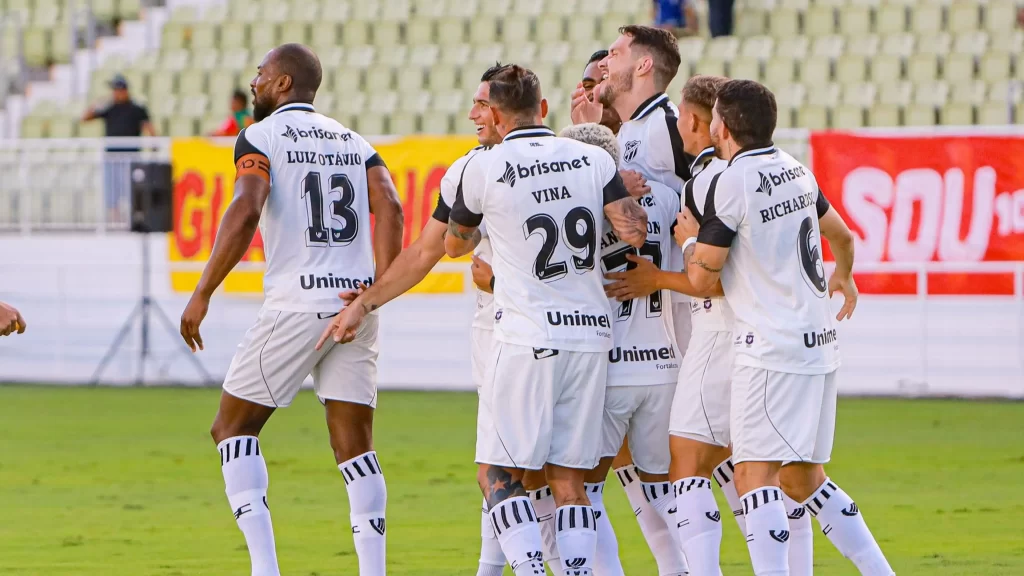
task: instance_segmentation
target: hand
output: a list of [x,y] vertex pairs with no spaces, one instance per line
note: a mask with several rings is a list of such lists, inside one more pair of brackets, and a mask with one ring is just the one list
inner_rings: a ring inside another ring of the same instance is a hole
[[593,90],[592,99],[588,97],[582,83],[578,83],[576,90],[572,93],[571,118],[573,124],[592,123],[600,123],[602,119],[604,107],[600,102],[600,92],[602,87],[599,83]]
[[473,255],[472,260],[471,270],[474,283],[481,291],[492,294],[491,283],[494,277],[492,267],[485,261]]
[[331,321],[325,329],[315,347],[318,352],[329,339],[333,338],[334,342],[339,343],[345,343],[350,342],[355,339],[358,329],[363,319],[367,313],[363,304],[355,300],[352,304],[348,305],[339,312]]
[[625,256],[635,267],[622,272],[610,273],[605,275],[606,279],[617,281],[605,286],[605,293],[610,298],[614,298],[620,302],[647,296],[658,290],[657,281],[660,269],[646,258],[630,253]]
[[356,281],[355,285],[357,289],[353,290],[343,291],[338,294],[338,297],[343,300],[345,306],[349,306],[355,301],[357,297],[365,292],[367,288],[362,282]]
[[633,170],[619,170],[620,175],[630,196],[637,198],[644,196],[652,190],[647,184],[646,178],[638,172]]
[[680,246],[684,243],[686,239],[697,236],[699,232],[699,225],[693,215],[688,208],[684,207],[682,211],[677,216],[677,221],[674,235],[677,242]]
[[828,292],[830,298],[837,291],[842,293],[844,297],[844,303],[836,317],[837,321],[851,318],[854,310],[857,304],[859,292],[855,282],[851,274],[844,276],[833,274],[828,283]]
[[26,323],[17,309],[7,304],[0,302],[0,336],[6,336],[15,333],[21,334],[25,332],[26,327]]
[[193,352],[204,349],[204,347],[199,330],[200,326],[208,311],[209,303],[209,298],[198,293],[194,293],[186,307],[181,317],[180,326],[180,333],[186,343]]

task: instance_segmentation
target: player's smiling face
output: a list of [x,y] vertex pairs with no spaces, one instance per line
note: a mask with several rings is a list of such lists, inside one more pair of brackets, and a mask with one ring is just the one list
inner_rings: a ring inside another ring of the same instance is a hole
[[496,129],[492,110],[489,104],[489,83],[483,81],[478,87],[473,97],[473,104],[470,110],[468,117],[476,126],[476,133],[480,144],[485,145],[495,145],[501,142],[501,138]]
[[602,77],[604,84],[601,91],[601,99],[604,106],[612,105],[619,95],[627,93],[632,89],[634,61],[631,49],[632,38],[627,35],[620,35],[618,39],[610,46],[608,56],[600,62],[600,68],[603,72]]

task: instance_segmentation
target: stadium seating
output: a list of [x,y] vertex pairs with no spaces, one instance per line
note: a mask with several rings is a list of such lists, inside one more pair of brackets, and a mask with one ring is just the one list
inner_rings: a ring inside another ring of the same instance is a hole
[[[93,72],[89,96],[92,100],[106,93],[105,81],[116,71],[126,74],[137,97],[147,102],[160,134],[187,135],[207,133],[224,119],[232,89],[246,86],[262,53],[280,42],[297,41],[312,45],[323,59],[325,75],[317,106],[361,132],[387,134],[415,132],[471,133],[473,127],[462,117],[478,74],[496,59],[522,61],[537,70],[552,105],[550,123],[556,127],[568,121],[567,103],[589,53],[613,41],[621,24],[649,20],[649,2],[640,0],[229,0],[205,7],[185,6],[174,9],[161,32],[161,48],[129,62],[113,57]],[[680,39],[683,67],[670,89],[675,98],[687,76],[698,72],[761,80],[780,95],[780,125],[820,129],[871,126],[1024,122],[1018,114],[1024,92],[1017,84],[1024,79],[1024,31],[1017,28],[1015,0],[740,0],[736,7],[736,36],[712,39],[702,36]],[[94,135],[97,128],[72,122],[66,110],[37,109],[23,121],[24,136]],[[137,0],[106,0],[98,3],[107,17],[127,17],[137,10]],[[52,0],[6,0],[32,4],[31,14],[44,13],[56,23],[61,13]],[[57,49],[47,41],[48,55]]]

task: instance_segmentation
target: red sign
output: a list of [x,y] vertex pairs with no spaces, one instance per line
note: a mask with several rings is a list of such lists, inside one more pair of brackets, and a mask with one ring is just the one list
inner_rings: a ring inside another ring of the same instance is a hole
[[[857,264],[884,262],[917,263],[938,262],[961,263],[1024,261],[1024,146],[1024,138],[1003,136],[971,136],[881,137],[853,135],[846,133],[814,133],[811,137],[813,171],[823,192],[855,233]],[[1013,272],[975,272],[967,265],[964,270],[928,273],[928,294],[1013,294]],[[915,273],[858,275],[858,283],[864,292],[894,294],[917,293]]]

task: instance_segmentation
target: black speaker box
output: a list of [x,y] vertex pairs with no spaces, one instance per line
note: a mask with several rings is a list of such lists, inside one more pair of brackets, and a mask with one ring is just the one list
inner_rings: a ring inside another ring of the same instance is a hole
[[131,232],[173,232],[173,218],[172,195],[173,188],[171,164],[162,162],[133,162],[130,166],[131,198]]

